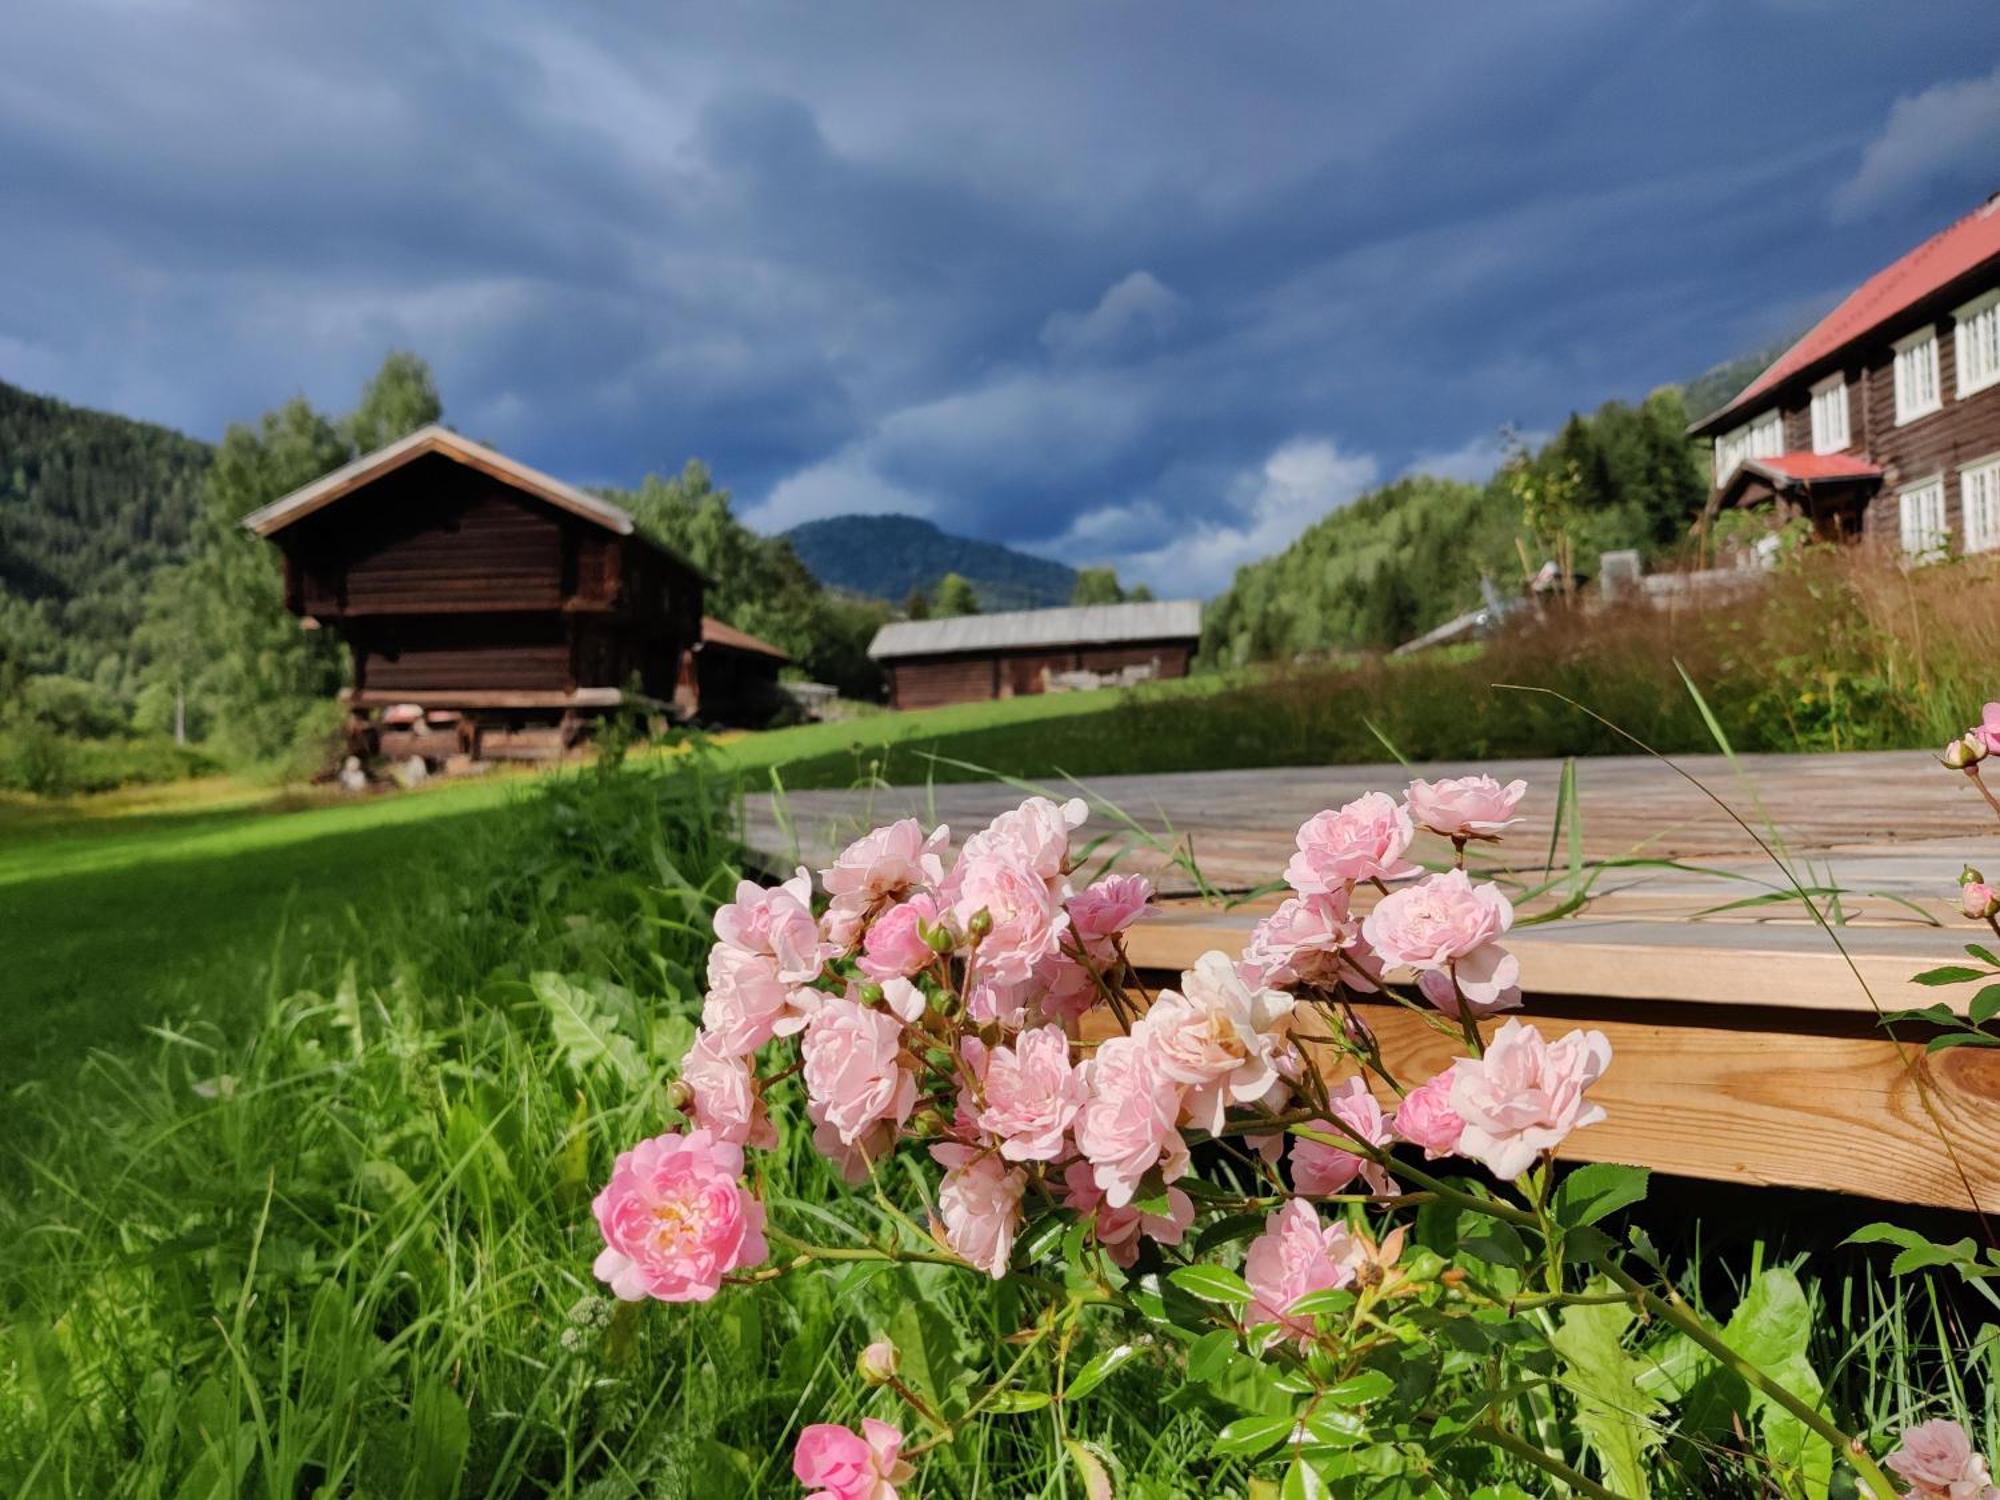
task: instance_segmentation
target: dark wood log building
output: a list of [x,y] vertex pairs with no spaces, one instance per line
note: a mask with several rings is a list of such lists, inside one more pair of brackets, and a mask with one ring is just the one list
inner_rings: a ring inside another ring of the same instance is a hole
[[889,672],[892,706],[904,709],[1046,692],[1071,673],[1103,678],[1170,678],[1186,676],[1202,630],[1200,601],[1150,601],[893,622],[880,628],[868,650]]
[[644,707],[670,704],[701,632],[704,577],[687,562],[643,538],[624,510],[436,425],[356,460],[245,518],[246,529],[273,542],[283,554],[287,605],[309,627],[336,630],[351,651],[350,728],[359,748],[375,748],[383,732],[380,713],[392,709],[398,736],[446,726],[464,753],[577,739],[591,716],[630,703],[635,683]]
[[1769,505],[1781,516],[1804,516],[1821,538],[1875,540],[1919,558],[1953,549],[1969,552],[2000,548],[2000,194],[1868,279],[1728,404],[1691,425],[1691,434],[1714,441],[1714,486],[1708,507]]
[[788,703],[779,686],[779,672],[792,661],[790,655],[767,641],[706,615],[701,622],[701,645],[689,662],[677,700],[686,717],[716,724],[747,727],[767,727]]

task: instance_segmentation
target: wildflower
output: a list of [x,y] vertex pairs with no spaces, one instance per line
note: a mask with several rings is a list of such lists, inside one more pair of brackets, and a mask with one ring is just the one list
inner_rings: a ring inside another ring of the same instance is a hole
[[1000,1139],[1000,1153],[1009,1161],[1054,1161],[1064,1154],[1066,1134],[1085,1101],[1083,1082],[1069,1062],[1069,1038],[1057,1027],[1045,1026],[1022,1032],[1011,1046],[998,1046],[984,1061],[984,1107],[977,1118],[980,1127]]
[[1436,1160],[1456,1153],[1465,1122],[1453,1109],[1450,1102],[1455,1073],[1447,1068],[1406,1095],[1398,1105],[1393,1122],[1396,1133],[1404,1141],[1422,1147],[1427,1160]]
[[1586,1102],[1586,1090],[1604,1074],[1612,1055],[1609,1042],[1600,1031],[1573,1031],[1554,1044],[1546,1044],[1535,1027],[1510,1018],[1494,1038],[1481,1059],[1456,1059],[1449,1106],[1464,1120],[1457,1153],[1482,1163],[1498,1177],[1513,1178],[1526,1170],[1540,1153],[1554,1149],[1574,1130],[1605,1119],[1603,1107]]
[[947,1169],[938,1194],[939,1211],[944,1221],[944,1241],[955,1253],[996,1280],[1005,1276],[1021,1214],[1020,1204],[1027,1178],[1019,1168],[1010,1168],[995,1154],[977,1147],[950,1143],[931,1146],[931,1156]]
[[1346,804],[1337,811],[1321,811],[1301,826],[1296,837],[1297,849],[1285,870],[1286,881],[1301,895],[1330,894],[1358,881],[1407,879],[1423,872],[1403,857],[1415,833],[1409,812],[1384,793],[1372,792]]
[[1122,1208],[1130,1202],[1142,1177],[1157,1164],[1168,1182],[1181,1175],[1188,1165],[1188,1150],[1175,1125],[1183,1091],[1160,1071],[1151,1050],[1136,1036],[1118,1036],[1103,1043],[1083,1069],[1087,1100],[1073,1127],[1077,1147],[1091,1166],[1094,1180],[1112,1207]]
[[1413,780],[1406,790],[1406,805],[1415,823],[1433,832],[1461,842],[1472,839],[1491,840],[1516,823],[1515,810],[1527,791],[1527,782],[1517,779],[1503,786],[1489,774],[1431,781]]
[[1491,883],[1475,885],[1463,870],[1450,870],[1386,895],[1362,922],[1362,934],[1375,953],[1386,966],[1406,966],[1418,972],[1422,992],[1441,1010],[1456,1017],[1461,993],[1475,1016],[1519,1006],[1519,963],[1497,940],[1511,928],[1514,910],[1503,894]]
[[1908,1493],[1915,1500],[2000,1500],[2000,1488],[1993,1485],[1987,1461],[1973,1450],[1969,1437],[1960,1424],[1943,1418],[1914,1425],[1903,1432],[1898,1447],[1885,1458],[1884,1465],[1912,1486]]
[[706,1301],[716,1293],[724,1275],[741,1266],[757,1264],[767,1257],[763,1206],[739,1180],[743,1171],[742,1148],[698,1129],[685,1135],[666,1134],[644,1142],[617,1157],[610,1183],[593,1199],[592,1209],[607,1246],[594,1262],[593,1272],[621,1300]]
[[1268,1216],[1264,1232],[1249,1245],[1243,1273],[1254,1294],[1246,1316],[1249,1325],[1278,1324],[1282,1336],[1307,1344],[1313,1333],[1311,1319],[1289,1317],[1291,1307],[1310,1292],[1345,1287],[1355,1279],[1355,1245],[1345,1224],[1323,1225],[1312,1204],[1296,1197]]
[[[1389,1194],[1396,1186],[1385,1168],[1364,1155],[1298,1135],[1292,1141],[1290,1150],[1295,1189],[1312,1197],[1340,1193],[1360,1176],[1374,1194]],[[1330,1103],[1337,1125],[1318,1120],[1309,1128],[1379,1147],[1389,1146],[1396,1138],[1362,1077],[1353,1077]]]
[[821,1106],[821,1118],[838,1133],[843,1144],[854,1145],[880,1121],[900,1128],[914,1106],[916,1095],[915,1075],[901,1064],[901,1024],[893,1014],[864,1007],[851,997],[828,997],[815,1013],[802,1042],[803,1076],[809,1098]]
[[1181,991],[1163,991],[1132,1033],[1151,1052],[1161,1077],[1187,1087],[1185,1106],[1189,1122],[1212,1133],[1221,1129],[1226,1105],[1261,1099],[1281,1082],[1280,1060],[1290,1053],[1289,1032],[1295,999],[1281,990],[1247,985],[1228,956],[1213,950],[1200,956],[1194,969],[1183,974]]
[[795,1448],[793,1467],[795,1477],[812,1492],[805,1500],[899,1500],[897,1487],[914,1476],[914,1468],[900,1457],[904,1437],[895,1426],[866,1417],[860,1435],[839,1424],[813,1424],[802,1429]]

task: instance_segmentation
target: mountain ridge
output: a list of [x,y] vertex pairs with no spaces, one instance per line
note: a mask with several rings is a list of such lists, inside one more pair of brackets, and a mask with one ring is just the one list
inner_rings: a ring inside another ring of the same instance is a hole
[[781,534],[822,585],[900,604],[915,590],[932,593],[945,573],[957,573],[972,583],[982,611],[1036,608],[1068,604],[1077,579],[1074,568],[999,544],[953,534],[922,517],[895,513],[879,515],[849,514],[803,523]]

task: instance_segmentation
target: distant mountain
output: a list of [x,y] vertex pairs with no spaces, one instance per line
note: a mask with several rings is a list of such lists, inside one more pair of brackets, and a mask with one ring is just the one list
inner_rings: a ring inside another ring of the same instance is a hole
[[161,426],[71,405],[0,382],[0,658],[13,651],[37,671],[60,671],[117,686],[151,573],[186,556],[200,486],[211,456],[207,445]]
[[827,586],[900,603],[916,588],[932,593],[943,576],[954,571],[972,582],[983,612],[1068,604],[1077,578],[1074,570],[1062,564],[1022,553],[1003,545],[952,535],[926,520],[906,515],[845,515],[802,524],[783,534],[807,568]]
[[1761,349],[1731,359],[1710,369],[1683,386],[1683,398],[1691,419],[1705,417],[1727,404],[1797,341],[1800,334],[1795,333]]

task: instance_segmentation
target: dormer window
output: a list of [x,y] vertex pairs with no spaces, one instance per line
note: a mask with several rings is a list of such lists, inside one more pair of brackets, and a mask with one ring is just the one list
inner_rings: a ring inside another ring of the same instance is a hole
[[1847,448],[1850,442],[1848,393],[1844,376],[1836,375],[1812,388],[1810,409],[1813,452],[1822,454],[1838,452]]
[[1957,390],[1960,397],[2000,382],[2000,289],[1996,289],[1956,310],[1955,319],[1957,326],[1955,339]]
[[1940,388],[1937,334],[1933,326],[1896,342],[1894,364],[1896,423],[1900,425],[1940,409],[1942,402]]
[[1718,438],[1715,445],[1715,481],[1718,486],[1724,483],[1739,464],[1745,460],[1775,457],[1785,451],[1782,414],[1776,408]]

